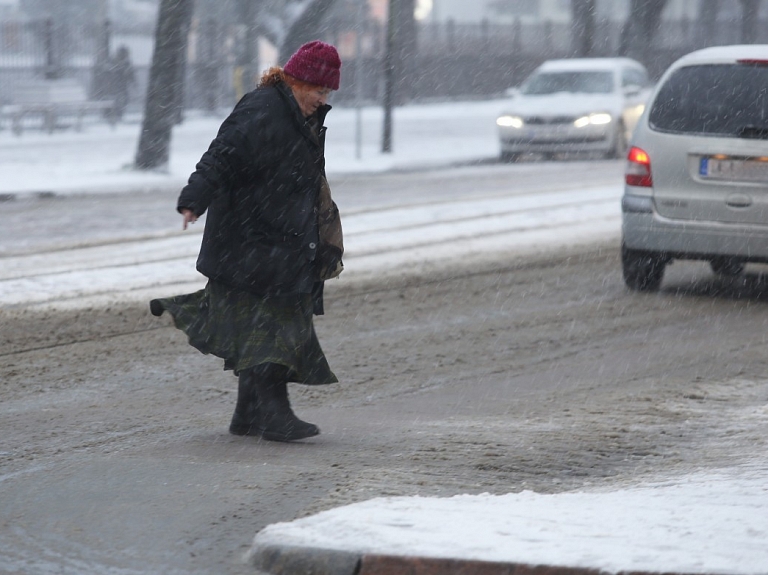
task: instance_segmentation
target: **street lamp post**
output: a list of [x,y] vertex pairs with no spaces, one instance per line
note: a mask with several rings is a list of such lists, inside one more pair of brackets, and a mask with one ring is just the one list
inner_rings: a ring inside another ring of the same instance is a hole
[[360,159],[362,155],[362,116],[363,82],[362,39],[365,17],[365,12],[366,0],[359,0],[358,5],[356,27],[355,66],[355,88],[356,110],[356,158]]
[[394,100],[394,56],[393,58],[396,17],[398,6],[397,0],[389,0],[385,49],[384,60],[384,91],[383,100],[384,114],[382,144],[382,153],[392,153],[392,111]]

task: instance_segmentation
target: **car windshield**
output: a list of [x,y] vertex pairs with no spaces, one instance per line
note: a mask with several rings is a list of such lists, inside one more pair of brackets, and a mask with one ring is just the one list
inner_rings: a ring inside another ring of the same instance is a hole
[[539,72],[532,76],[521,89],[522,93],[528,95],[541,95],[554,94],[559,92],[596,94],[601,93],[611,93],[613,89],[613,74],[609,71],[559,71],[557,72]]
[[674,72],[661,88],[649,113],[649,121],[652,129],[678,133],[693,133],[742,137],[764,137],[768,130],[768,65],[735,64],[701,65],[685,67]]

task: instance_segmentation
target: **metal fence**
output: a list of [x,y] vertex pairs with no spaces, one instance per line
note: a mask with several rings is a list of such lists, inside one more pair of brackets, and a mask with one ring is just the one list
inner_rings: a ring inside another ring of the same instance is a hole
[[19,82],[32,78],[76,78],[85,86],[90,86],[92,73],[96,62],[98,30],[92,26],[84,25],[75,27],[56,22],[52,20],[20,21],[8,20],[0,22],[0,103],[10,103],[13,98],[13,89]]
[[[500,94],[507,88],[519,84],[531,70],[545,59],[573,56],[570,26],[548,22],[536,24],[498,24],[486,22],[478,24],[447,23],[421,23],[417,30],[417,49],[406,64],[410,72],[400,85],[401,101],[438,98],[487,97]],[[108,25],[69,24],[51,21],[0,21],[0,105],[11,102],[14,84],[29,78],[58,77],[75,78],[96,98],[98,90],[95,80],[99,62],[121,42],[121,31]],[[185,108],[212,110],[231,108],[236,96],[238,50],[242,49],[243,26],[221,24],[213,20],[195,21],[190,34],[185,86]],[[684,20],[663,22],[653,42],[643,53],[643,62],[655,78],[675,59],[686,52],[705,46],[738,43],[741,32],[740,23],[735,21],[719,22],[714,26]],[[381,26],[368,25],[367,52],[361,56],[362,94],[367,101],[378,101],[382,93],[382,67],[383,31]],[[622,23],[599,21],[595,29],[594,56],[617,56],[621,50]],[[333,99],[344,104],[356,97],[357,68],[353,55],[345,58],[342,90]],[[137,82],[128,110],[141,111],[147,83],[149,55],[135,64]],[[768,19],[756,24],[757,42],[768,43]],[[143,38],[151,56],[151,32],[145,30]]]
[[[418,50],[414,57],[419,73],[413,75],[413,87],[416,97],[426,97],[439,86],[453,94],[458,94],[463,90],[470,94],[497,93],[506,88],[520,83],[534,67],[546,59],[573,57],[575,44],[570,25],[547,22],[532,24],[497,24],[487,23],[463,25],[448,23],[422,25],[418,31]],[[663,21],[654,39],[639,53],[628,54],[643,61],[652,76],[657,78],[679,56],[702,47],[740,43],[741,39],[741,23],[737,21],[720,21],[714,26],[696,21],[682,20],[678,21]],[[592,56],[617,57],[622,51],[622,23],[604,20],[596,22]],[[756,25],[756,43],[768,43],[768,20],[759,20]],[[457,76],[463,80],[454,81]]]
[[[0,21],[0,105],[13,103],[15,86],[29,79],[75,78],[93,99],[100,99],[99,70],[111,53],[124,43],[149,45],[149,50],[134,63],[136,83],[130,94],[129,111],[141,110],[148,82],[152,36],[145,32],[143,36],[133,31],[127,34],[106,22],[99,25],[88,24],[66,25],[49,20],[35,21]],[[234,57],[232,47],[235,31],[214,21],[197,22],[190,32],[189,62],[186,69],[185,90],[186,107],[213,110],[222,106],[231,106],[234,98]]]

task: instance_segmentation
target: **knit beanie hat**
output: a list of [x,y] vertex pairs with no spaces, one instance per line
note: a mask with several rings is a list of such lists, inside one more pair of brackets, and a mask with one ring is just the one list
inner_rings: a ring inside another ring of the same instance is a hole
[[341,61],[335,46],[316,40],[302,45],[290,58],[283,68],[284,72],[295,78],[306,82],[335,90],[339,90]]

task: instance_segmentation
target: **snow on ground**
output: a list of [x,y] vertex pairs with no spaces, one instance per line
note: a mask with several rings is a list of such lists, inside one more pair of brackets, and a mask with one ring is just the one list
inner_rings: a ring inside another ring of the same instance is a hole
[[[258,545],[272,543],[355,551],[588,567],[613,571],[628,570],[755,575],[768,573],[768,465],[758,464],[688,476],[657,483],[607,491],[542,494],[527,492],[497,496],[484,495],[441,498],[406,497],[377,499],[324,512],[301,520],[269,526],[255,537]],[[51,135],[29,132],[20,137],[0,131],[0,194],[97,192],[114,193],[162,187],[181,187],[223,118],[198,116],[190,119],[174,131],[170,165],[166,172],[140,173],[127,168],[134,156],[139,127],[138,121],[113,128],[98,125],[88,126],[84,133],[64,132]],[[404,169],[495,157],[498,153],[494,121],[503,101],[408,106],[395,111],[394,154],[380,153],[381,110],[335,109],[328,119],[328,173],[333,174]],[[360,158],[355,141],[358,117],[363,127]],[[96,281],[86,272],[78,276],[83,283]],[[365,220],[350,222],[350,234],[354,225],[365,227]],[[538,237],[545,242],[548,231],[541,230]],[[459,209],[484,209],[480,204]],[[419,257],[431,257],[428,248]]]
[[[188,120],[174,129],[168,169],[162,172],[140,172],[130,168],[135,155],[140,125],[138,118],[113,128],[100,124],[88,125],[82,133],[70,131],[50,135],[30,130],[17,137],[7,130],[0,132],[0,194],[52,192],[59,194],[81,192],[113,192],[182,186],[214,136],[224,116],[202,116],[194,113]],[[370,172],[445,164],[456,161],[493,158],[498,155],[495,119],[503,104],[502,99],[460,104],[438,104],[400,108],[395,111],[393,153],[381,153],[382,113],[381,108],[334,108],[327,118],[327,171],[329,175],[360,172]],[[357,133],[358,113],[362,136],[358,159]]]
[[323,512],[294,522],[272,524],[255,537],[255,546],[268,545],[311,547],[361,553],[445,558],[599,569],[608,572],[650,572],[755,575],[768,573],[768,486],[765,481],[767,466],[730,469],[613,491],[540,494],[529,491],[501,496],[483,495],[464,495],[447,498],[401,497],[375,499]]

